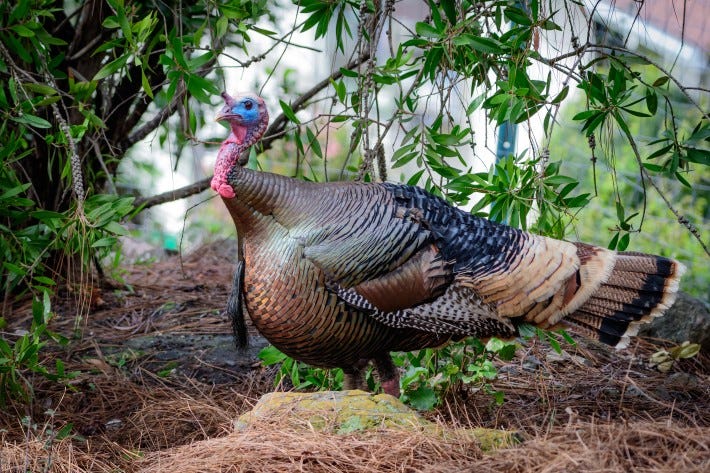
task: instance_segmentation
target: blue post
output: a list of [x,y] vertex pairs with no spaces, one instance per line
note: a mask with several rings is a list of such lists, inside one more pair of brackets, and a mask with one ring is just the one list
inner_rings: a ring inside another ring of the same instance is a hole
[[515,150],[517,134],[517,127],[514,123],[507,121],[499,126],[496,153],[496,164],[510,154],[515,154]]
[[[511,154],[515,155],[517,132],[517,125],[510,121],[506,121],[498,127],[498,135],[496,151],[496,165],[506,157]],[[516,6],[522,9],[524,8],[523,2],[519,0],[516,2]],[[504,217],[501,223],[507,223],[507,219]],[[515,23],[511,21],[510,26],[514,27]]]

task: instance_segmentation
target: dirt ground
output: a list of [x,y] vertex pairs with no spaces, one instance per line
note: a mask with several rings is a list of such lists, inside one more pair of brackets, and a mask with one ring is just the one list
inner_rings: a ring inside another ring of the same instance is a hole
[[[260,395],[273,390],[274,369],[261,367],[256,355],[266,342],[254,333],[248,353],[237,353],[233,347],[229,321],[220,313],[226,301],[234,262],[234,242],[225,241],[210,245],[185,257],[174,256],[158,263],[130,266],[122,276],[124,283],[92,293],[90,309],[80,328],[83,336],[66,349],[47,355],[67,360],[67,370],[78,374],[64,385],[38,379],[32,405],[10,404],[0,413],[0,472],[107,472],[222,472],[345,471],[450,472],[454,471],[523,472],[587,471],[592,472],[710,472],[710,365],[706,354],[677,362],[668,374],[649,367],[648,356],[669,344],[656,340],[638,340],[629,351],[616,352],[581,340],[559,355],[537,340],[520,349],[514,360],[502,365],[494,387],[505,392],[505,402],[499,407],[488,394],[468,387],[451,392],[441,407],[424,415],[431,420],[450,426],[477,426],[516,430],[524,440],[520,445],[484,454],[472,440],[433,438],[422,433],[386,429],[342,435],[305,429],[298,431],[272,423],[235,432],[234,420],[254,404]],[[74,334],[77,293],[67,293],[62,303],[55,304],[56,322],[52,329],[65,334]],[[15,309],[16,325],[28,322],[29,306]],[[60,430],[71,422],[71,435],[61,439]]]

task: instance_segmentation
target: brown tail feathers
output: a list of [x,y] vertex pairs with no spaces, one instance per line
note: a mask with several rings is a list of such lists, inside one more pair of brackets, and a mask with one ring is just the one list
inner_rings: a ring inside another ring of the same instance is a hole
[[[685,272],[685,267],[677,261],[663,257],[633,252],[604,252],[610,257],[608,274],[588,298],[564,319],[563,323],[570,326],[572,330],[617,348],[624,348],[628,346],[630,337],[636,336],[641,325],[663,314],[675,301],[681,275]],[[597,249],[578,243],[578,252],[583,269],[588,251]]]

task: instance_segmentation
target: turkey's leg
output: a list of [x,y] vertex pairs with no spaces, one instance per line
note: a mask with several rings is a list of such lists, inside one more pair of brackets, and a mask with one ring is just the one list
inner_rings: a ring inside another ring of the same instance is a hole
[[369,391],[364,378],[364,369],[368,364],[369,360],[365,359],[361,359],[356,365],[345,368],[343,368],[344,373],[343,390],[351,390],[356,389],[365,391]]
[[391,357],[388,353],[374,359],[379,376],[381,385],[384,392],[393,396],[399,398],[400,394],[399,381],[399,373],[393,362]]
[[353,372],[344,372],[343,390],[347,390],[362,389],[362,372],[358,370],[357,371],[353,370]]

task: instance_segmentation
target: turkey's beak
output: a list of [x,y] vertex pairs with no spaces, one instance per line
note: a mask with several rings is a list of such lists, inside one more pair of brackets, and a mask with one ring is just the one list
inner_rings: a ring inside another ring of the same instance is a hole
[[217,113],[216,118],[215,116],[215,121],[219,122],[220,121],[227,121],[233,116],[230,112],[226,106],[227,110],[224,110],[224,109]]
[[233,113],[227,105],[215,116],[215,121],[220,122],[218,121],[236,122],[238,123],[242,121],[242,116],[238,114]]
[[215,117],[215,121],[229,121],[235,119],[240,119],[241,117],[231,112],[231,108],[235,103],[234,98],[225,92],[223,91],[221,95],[225,102],[225,105]]

